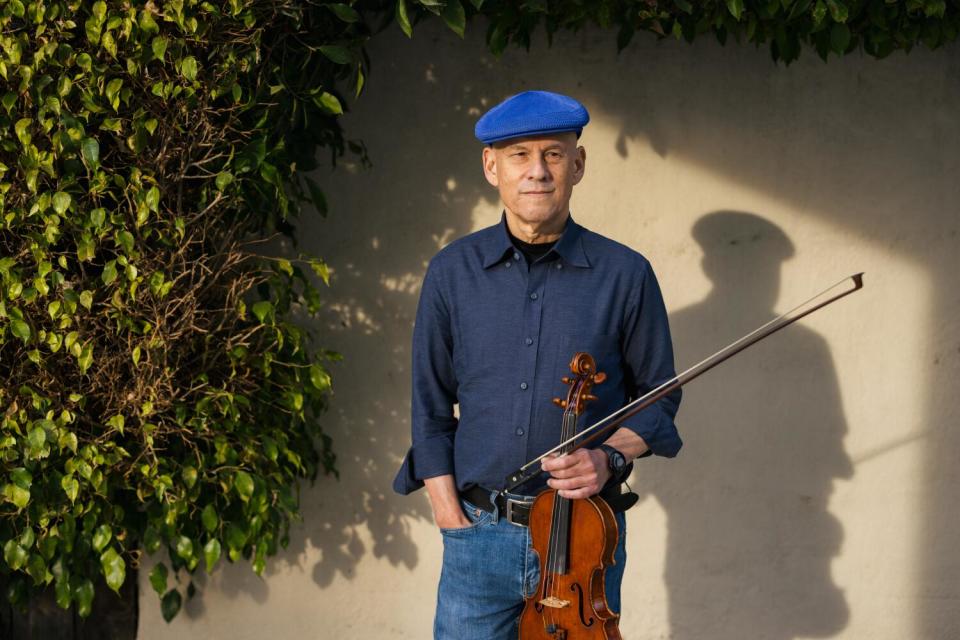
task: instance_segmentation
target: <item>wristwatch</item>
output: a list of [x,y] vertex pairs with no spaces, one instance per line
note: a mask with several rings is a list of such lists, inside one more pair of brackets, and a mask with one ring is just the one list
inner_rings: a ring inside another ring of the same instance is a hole
[[598,449],[604,451],[608,457],[608,467],[614,480],[618,481],[622,480],[627,468],[627,462],[625,456],[620,451],[609,445],[605,444],[601,444]]

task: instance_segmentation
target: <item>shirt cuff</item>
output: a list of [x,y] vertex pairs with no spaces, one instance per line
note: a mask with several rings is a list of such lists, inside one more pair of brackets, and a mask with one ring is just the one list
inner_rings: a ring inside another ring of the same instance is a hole
[[682,446],[682,441],[673,422],[660,407],[654,405],[634,416],[622,425],[635,433],[642,438],[649,448],[648,452],[640,456],[641,457],[651,454],[666,457],[675,457]]
[[424,486],[423,479],[439,476],[454,474],[453,454],[454,450],[452,434],[436,436],[422,441],[411,446],[404,458],[403,463],[396,476],[393,483],[393,490],[401,495],[406,495]]

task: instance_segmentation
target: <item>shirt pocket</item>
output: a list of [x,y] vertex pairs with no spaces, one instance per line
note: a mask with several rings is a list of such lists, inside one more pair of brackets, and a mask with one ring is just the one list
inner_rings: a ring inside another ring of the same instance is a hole
[[558,376],[571,376],[570,363],[577,352],[586,352],[594,358],[597,371],[606,374],[606,380],[593,388],[592,393],[604,400],[614,401],[615,390],[620,389],[623,381],[623,359],[621,353],[620,338],[618,334],[583,334],[579,333],[561,336],[557,347],[555,370]]

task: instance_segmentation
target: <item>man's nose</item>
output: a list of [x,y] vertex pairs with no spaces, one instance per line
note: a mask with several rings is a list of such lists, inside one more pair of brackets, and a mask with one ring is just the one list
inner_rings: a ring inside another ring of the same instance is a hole
[[533,157],[529,173],[530,178],[540,181],[548,179],[550,175],[547,163],[545,159],[546,158],[541,155]]

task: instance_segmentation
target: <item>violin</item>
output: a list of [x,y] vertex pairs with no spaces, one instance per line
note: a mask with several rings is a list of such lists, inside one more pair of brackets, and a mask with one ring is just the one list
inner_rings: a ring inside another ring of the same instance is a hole
[[[581,499],[568,499],[560,496],[555,489],[548,489],[538,495],[531,508],[528,522],[532,545],[540,557],[540,580],[536,593],[526,600],[519,624],[519,635],[522,640],[621,640],[618,625],[619,615],[610,611],[605,596],[604,570],[615,562],[613,558],[618,538],[618,527],[611,507],[599,495]],[[586,402],[597,398],[589,393],[594,385],[602,383],[607,376],[602,372],[597,372],[594,358],[586,352],[579,352],[571,359],[570,368],[575,377],[565,377],[561,380],[570,387],[565,400],[553,399],[563,409],[562,440],[567,441],[575,436],[577,420]]]

